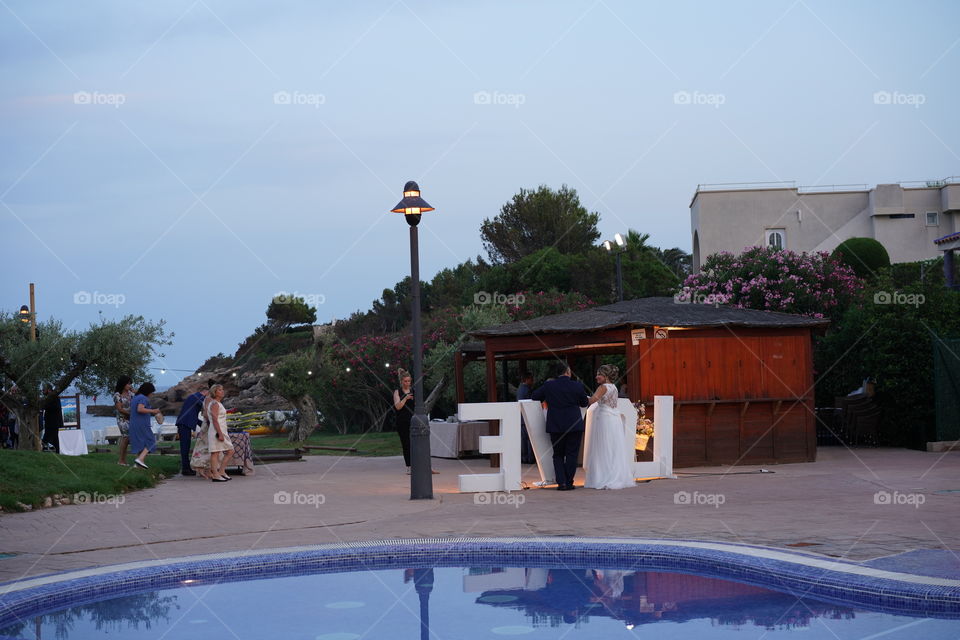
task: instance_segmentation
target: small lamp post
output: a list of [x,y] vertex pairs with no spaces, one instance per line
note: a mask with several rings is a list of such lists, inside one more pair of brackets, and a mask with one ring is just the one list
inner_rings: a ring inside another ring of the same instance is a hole
[[422,345],[418,237],[417,225],[420,221],[422,213],[435,210],[427,202],[420,197],[420,188],[416,182],[410,180],[404,185],[403,198],[391,211],[404,214],[410,230],[412,313],[412,340],[414,395],[415,403],[410,432],[411,476],[411,499],[433,499],[432,474],[430,452],[430,430],[423,403]]
[[621,259],[622,255],[626,250],[626,242],[622,235],[618,233],[614,237],[614,242],[608,241],[603,242],[603,247],[610,253],[616,252],[616,284],[618,301],[623,301],[623,293],[622,276]]

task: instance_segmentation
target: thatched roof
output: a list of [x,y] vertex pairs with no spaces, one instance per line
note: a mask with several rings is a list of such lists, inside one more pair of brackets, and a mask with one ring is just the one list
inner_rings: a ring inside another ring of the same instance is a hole
[[508,323],[471,332],[476,338],[554,333],[586,332],[621,327],[691,327],[702,328],[732,326],[742,327],[785,328],[803,327],[822,328],[829,324],[829,320],[776,312],[741,309],[720,305],[681,303],[670,297],[652,297],[625,301],[579,311],[540,317],[529,320]]

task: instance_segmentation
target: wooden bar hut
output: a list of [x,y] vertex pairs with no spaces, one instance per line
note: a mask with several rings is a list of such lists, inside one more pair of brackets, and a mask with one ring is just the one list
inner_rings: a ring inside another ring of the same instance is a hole
[[760,464],[814,461],[816,453],[812,332],[824,330],[829,321],[790,314],[733,308],[721,305],[679,303],[672,298],[656,297],[625,301],[586,310],[536,318],[478,330],[471,335],[481,341],[456,353],[456,382],[459,402],[464,400],[463,368],[472,361],[485,361],[488,401],[498,400],[497,362],[518,361],[522,370],[526,361],[562,358],[575,362],[578,358],[611,355],[625,355],[626,393],[633,402],[642,401],[651,406],[655,395],[674,395],[674,463],[676,467],[728,464]]

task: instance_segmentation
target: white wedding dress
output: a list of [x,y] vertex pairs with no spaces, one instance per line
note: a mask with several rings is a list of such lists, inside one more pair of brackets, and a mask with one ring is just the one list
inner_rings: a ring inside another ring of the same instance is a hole
[[635,486],[631,463],[634,457],[634,451],[627,450],[626,428],[622,414],[617,410],[618,392],[614,384],[605,384],[606,391],[597,403],[587,411],[586,431],[588,439],[584,462],[585,474],[585,487],[597,489],[621,489]]

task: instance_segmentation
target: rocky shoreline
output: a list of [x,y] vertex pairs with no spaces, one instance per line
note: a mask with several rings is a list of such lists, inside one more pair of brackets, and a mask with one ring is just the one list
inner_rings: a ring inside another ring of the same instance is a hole
[[[280,396],[268,392],[263,385],[263,380],[268,376],[270,371],[266,369],[258,373],[242,372],[239,367],[230,367],[188,375],[175,385],[164,391],[154,393],[151,397],[152,406],[159,409],[167,416],[177,416],[186,397],[201,388],[205,388],[211,378],[225,387],[226,394],[224,405],[227,410],[235,409],[244,413],[259,411],[289,411],[294,409],[293,405]],[[86,412],[91,415],[110,417],[115,416],[115,409],[112,405],[89,405]]]

